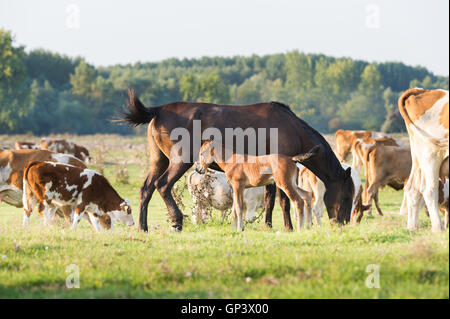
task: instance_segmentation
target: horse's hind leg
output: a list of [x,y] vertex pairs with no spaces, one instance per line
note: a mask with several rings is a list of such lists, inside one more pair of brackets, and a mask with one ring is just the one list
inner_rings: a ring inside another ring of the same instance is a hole
[[181,163],[171,163],[165,172],[156,180],[155,185],[157,189],[165,203],[170,217],[172,222],[173,229],[177,231],[181,231],[183,226],[183,215],[176,203],[172,195],[171,190],[174,185],[193,164],[191,163]]
[[264,196],[265,216],[265,224],[268,229],[272,229],[272,215],[275,202],[276,194],[276,188],[275,184],[269,184],[264,187]]
[[154,141],[152,136],[149,135],[150,159],[151,159],[150,166],[150,170],[141,188],[139,193],[140,197],[139,213],[139,228],[147,233],[148,229],[147,218],[148,212],[148,205],[156,188],[155,183],[158,178],[162,175],[167,168],[169,164],[167,157],[163,154]]

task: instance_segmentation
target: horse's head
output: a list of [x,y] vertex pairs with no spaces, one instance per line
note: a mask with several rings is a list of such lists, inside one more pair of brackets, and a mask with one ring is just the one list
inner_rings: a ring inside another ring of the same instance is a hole
[[343,178],[338,180],[331,181],[328,183],[326,191],[324,195],[324,200],[330,220],[336,221],[340,224],[344,224],[349,222],[350,220],[353,203],[354,185],[351,176],[351,169],[349,166],[344,172]]
[[215,150],[214,143],[212,140],[208,140],[203,143],[200,149],[198,160],[195,170],[200,174],[204,174],[207,170],[208,166],[214,162],[215,160]]

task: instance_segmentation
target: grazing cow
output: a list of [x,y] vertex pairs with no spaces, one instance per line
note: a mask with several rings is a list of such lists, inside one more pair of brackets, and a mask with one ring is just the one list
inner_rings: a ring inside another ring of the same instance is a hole
[[[359,163],[363,164],[364,167],[365,162],[365,158],[364,156],[367,150],[371,147],[375,145],[399,146],[402,146],[396,140],[390,137],[384,137],[382,138],[375,138],[359,139],[358,138],[353,147],[353,154],[356,154]],[[360,167],[356,167],[358,168],[360,172]]]
[[[192,217],[194,223],[202,222],[206,216],[205,206],[210,206],[224,213],[228,209],[232,208],[233,200],[233,191],[231,185],[226,176],[223,172],[216,171],[208,169],[206,173],[202,175],[195,171],[188,175],[188,189],[194,204]],[[253,221],[255,217],[255,211],[264,208],[264,187],[252,187],[244,190],[244,214],[249,221]]]
[[34,161],[26,164],[23,178],[24,190],[23,195],[24,217],[27,221],[35,205],[37,205],[40,213],[46,222],[52,219],[58,207],[65,206],[71,206],[74,211],[73,223],[71,228],[76,230],[79,220],[87,213],[96,231],[101,230],[99,217],[108,214],[112,221],[118,221],[129,226],[134,225],[130,204],[128,200],[122,199],[106,179],[100,174],[92,170],[80,168],[70,165],[51,162],[42,162]]
[[404,197],[404,203],[408,210],[408,217],[407,228],[412,230],[418,228],[418,215],[421,203],[423,197],[431,219],[432,228],[434,232],[442,231],[444,227],[439,214],[438,200],[439,178],[449,176],[449,93],[444,90],[427,90],[416,88],[405,91],[398,100],[398,107],[407,128],[410,140],[412,161],[411,173],[405,188]]
[[40,146],[34,143],[30,142],[25,142],[17,141],[15,144],[15,148],[16,150],[25,149],[40,149]]
[[252,155],[232,154],[229,158],[225,158],[228,152],[220,142],[210,141],[206,141],[201,147],[199,157],[199,165],[195,168],[200,174],[204,174],[209,165],[215,162],[225,173],[233,188],[233,220],[232,229],[244,230],[243,217],[243,194],[245,188],[266,185],[275,181],[276,185],[286,194],[293,203],[297,216],[297,232],[304,226],[304,206],[306,209],[306,217],[307,225],[311,225],[311,197],[309,193],[297,187],[297,182],[298,170],[294,162],[302,162],[316,155],[320,151],[320,146],[314,146],[310,153],[292,157],[280,154],[275,154],[256,156]]
[[[82,168],[86,168],[86,165],[80,160],[69,154],[56,154],[46,150],[0,150],[0,203],[3,202],[19,208],[23,207],[23,203],[22,199],[23,193],[23,174],[26,163],[30,161],[47,161],[68,164]],[[70,222],[71,218],[71,211],[70,207],[63,207],[61,210],[64,218]],[[107,229],[111,227],[111,222],[109,216],[105,215],[100,221],[102,226]],[[57,215],[60,215],[59,210]]]
[[[296,164],[299,169],[298,186],[306,191],[310,192],[312,197],[312,210],[320,227],[321,223],[321,219],[324,209],[324,203],[323,199],[325,192],[325,186],[321,180],[309,170],[301,164]],[[351,169],[351,175],[354,185],[353,201],[351,217],[351,222],[354,223],[361,221],[357,220],[357,216],[362,213],[363,208],[362,203],[362,185],[361,180],[357,171],[346,164],[342,163],[341,164],[344,170]]]
[[364,156],[366,172],[365,197],[365,205],[371,206],[372,200],[374,200],[377,211],[379,215],[383,215],[378,200],[378,189],[387,185],[396,190],[403,189],[405,182],[410,174],[412,162],[410,149],[396,146],[392,146],[380,144],[375,144],[368,149]]
[[382,133],[370,131],[356,131],[339,129],[335,134],[335,149],[337,157],[340,162],[345,162],[352,153],[352,164],[351,166],[359,172],[362,166],[362,162],[360,158],[356,153],[354,147],[358,140],[364,144],[368,142],[372,139],[383,138],[388,136]]
[[51,151],[57,153],[71,154],[77,158],[88,164],[91,159],[88,151],[85,147],[76,144],[72,141],[62,139],[58,140],[47,138],[42,138],[40,142],[41,149]]

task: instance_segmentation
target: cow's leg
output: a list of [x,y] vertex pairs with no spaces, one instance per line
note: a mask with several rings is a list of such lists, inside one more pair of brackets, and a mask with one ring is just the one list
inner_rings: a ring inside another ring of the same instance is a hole
[[70,225],[72,221],[73,215],[73,211],[71,206],[64,206],[60,208],[63,214],[63,216],[66,222]]
[[290,202],[289,198],[285,193],[284,191],[279,188],[277,188],[277,192],[280,205],[283,213],[284,223],[285,230],[290,231],[294,230],[293,229],[290,213]]
[[251,222],[255,220],[255,213],[257,209],[258,204],[256,200],[249,201],[245,201],[245,196],[244,198],[244,215],[247,220]]
[[323,215],[324,208],[324,204],[323,200],[316,198],[314,198],[313,209],[314,215],[315,215],[318,226],[321,226],[321,219]]
[[31,214],[36,204],[35,200],[32,196],[31,194],[27,194],[27,196],[25,199],[25,192],[24,194],[24,210],[23,223],[23,227],[28,227]]
[[264,196],[265,216],[265,222],[266,228],[272,229],[272,215],[275,202],[276,194],[276,188],[275,184],[270,184],[265,186],[264,191]]
[[352,156],[352,162],[351,166],[359,173],[360,173],[362,167],[359,155],[358,154],[354,148],[353,147],[351,152]]
[[422,178],[421,171],[417,165],[417,164],[413,155],[413,162],[411,172],[406,185],[404,188],[405,199],[408,212],[407,229],[412,230],[417,229],[418,225],[418,215],[420,207],[420,203],[422,199],[422,195],[420,192],[420,183]]
[[147,218],[148,212],[148,205],[156,188],[155,184],[157,180],[164,172],[167,168],[169,164],[167,157],[157,148],[156,144],[152,145],[154,142],[152,137],[149,137],[149,142],[151,149],[151,157],[150,170],[140,190],[139,194],[140,198],[139,211],[139,228],[147,233],[148,229]]
[[165,203],[170,217],[172,222],[172,229],[176,231],[181,231],[183,226],[183,215],[172,196],[171,191],[173,186],[193,164],[191,163],[183,163],[171,163],[165,172],[156,180],[155,184],[158,191],[163,199]]
[[[423,173],[423,177],[425,180],[425,188],[423,192],[423,198],[428,209],[432,225],[432,232],[438,232],[444,230],[444,226],[442,223],[440,216],[438,202],[439,176],[439,169],[442,161],[439,161],[439,157],[431,158],[433,157],[423,156],[423,158],[419,159]],[[434,155],[431,152],[430,155]]]
[[406,194],[404,190],[403,197],[403,198],[400,210],[400,215],[405,216],[409,215],[408,214],[408,210],[406,198]]
[[446,229],[449,228],[449,210],[448,205],[445,210],[445,227]]
[[76,207],[71,228],[72,230],[76,230],[77,226],[79,222],[83,217],[85,213],[85,209],[84,205],[80,205]]
[[47,225],[51,225],[57,209],[57,207],[52,206],[49,202],[45,201],[43,203],[43,211],[42,211],[44,218],[44,224]]
[[99,217],[94,215],[95,214],[89,213],[88,214],[88,215],[92,225],[93,225],[95,231],[98,232],[101,230],[100,221]]
[[374,199],[375,206],[378,214],[381,216],[383,216],[383,214],[379,205],[378,194],[379,196],[379,190],[378,188],[375,192]]

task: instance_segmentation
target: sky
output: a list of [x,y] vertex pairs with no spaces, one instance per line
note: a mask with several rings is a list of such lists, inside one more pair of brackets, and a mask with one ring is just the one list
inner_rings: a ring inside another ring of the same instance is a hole
[[437,75],[449,76],[449,0],[443,0],[292,0],[166,0],[162,1],[114,0],[0,0],[0,26],[12,31],[17,44],[24,45],[27,50],[42,48],[71,56],[81,56],[96,66],[142,62],[156,62],[170,57],[185,58],[196,58],[204,56],[243,56],[281,53],[297,49],[306,53],[321,53],[337,57],[350,57],[371,62],[398,61],[415,66],[424,66]]

